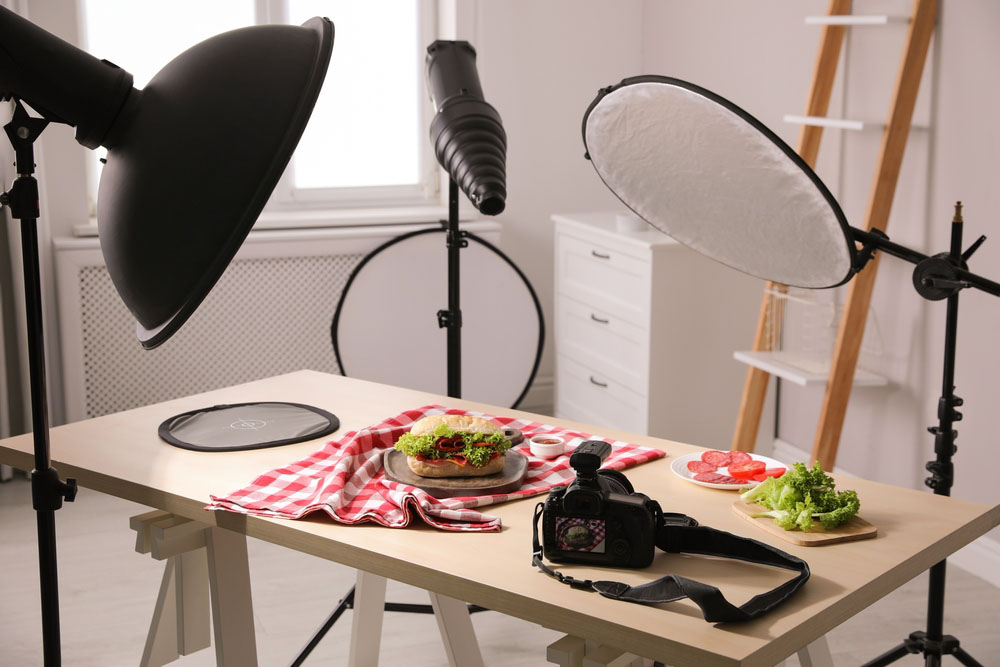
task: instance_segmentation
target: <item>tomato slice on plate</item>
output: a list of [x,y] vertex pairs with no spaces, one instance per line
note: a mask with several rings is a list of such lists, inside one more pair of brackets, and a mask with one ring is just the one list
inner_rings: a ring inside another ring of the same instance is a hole
[[781,476],[786,472],[786,468],[777,467],[775,468],[767,468],[762,473],[754,475],[752,479],[758,482],[763,482],[772,477],[776,478]]
[[742,479],[750,479],[757,475],[764,473],[766,468],[765,462],[752,460],[744,463],[731,463],[728,467],[728,473],[730,476]]

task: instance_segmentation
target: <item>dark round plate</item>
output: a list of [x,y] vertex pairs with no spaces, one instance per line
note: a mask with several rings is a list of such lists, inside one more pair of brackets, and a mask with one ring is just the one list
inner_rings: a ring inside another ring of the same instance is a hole
[[388,450],[384,456],[386,477],[391,480],[420,488],[437,498],[447,498],[465,496],[475,496],[507,493],[517,490],[522,484],[527,471],[527,457],[513,450],[509,450],[505,455],[505,467],[500,473],[479,477],[447,477],[435,478],[419,476],[408,467],[406,455],[396,450]]

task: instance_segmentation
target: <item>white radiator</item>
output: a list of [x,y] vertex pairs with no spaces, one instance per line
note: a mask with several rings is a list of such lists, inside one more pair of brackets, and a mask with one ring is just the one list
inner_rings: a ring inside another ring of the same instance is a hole
[[[252,233],[206,300],[179,332],[157,349],[143,350],[134,335],[134,320],[120,300],[108,274],[96,239],[62,239],[55,241],[59,312],[59,332],[63,369],[65,421],[70,422],[305,368],[339,373],[330,338],[330,325],[341,293],[351,273],[364,256],[389,239],[414,229],[435,225],[394,225],[386,226]],[[498,224],[490,222],[462,226],[498,243]]]

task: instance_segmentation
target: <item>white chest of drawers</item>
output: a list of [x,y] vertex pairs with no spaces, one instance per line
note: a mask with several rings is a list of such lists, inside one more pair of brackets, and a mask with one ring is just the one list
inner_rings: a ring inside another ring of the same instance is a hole
[[614,212],[552,216],[555,223],[555,298],[556,416],[716,448],[729,449],[746,367],[732,359],[732,350],[744,348],[752,341],[762,286],[761,281],[739,273],[701,256],[652,228],[639,231],[618,231]]

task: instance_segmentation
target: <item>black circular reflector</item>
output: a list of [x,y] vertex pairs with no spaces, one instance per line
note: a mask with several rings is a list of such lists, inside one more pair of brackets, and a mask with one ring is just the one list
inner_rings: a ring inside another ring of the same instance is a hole
[[340,427],[339,419],[331,413],[313,406],[284,402],[251,402],[247,403],[218,405],[190,411],[167,419],[159,426],[158,433],[161,439],[174,446],[196,451],[216,452],[255,449],[298,443],[328,435]]
[[706,256],[748,274],[790,286],[820,288],[840,285],[852,276],[857,254],[846,218],[831,193],[796,152],[760,122],[733,103],[694,84],[662,76],[632,77],[601,91],[584,114],[583,137],[589,159],[608,188],[631,209],[656,228]]
[[[343,375],[445,395],[447,391],[446,329],[439,327],[436,312],[447,305],[447,257],[443,229],[431,228],[400,235],[375,249],[360,262],[345,285],[332,321],[331,336],[337,360]],[[491,404],[518,407],[531,385],[539,367],[544,338],[543,312],[533,287],[518,267],[494,245],[472,233],[467,235],[471,245],[461,250],[462,374],[462,398]]]

